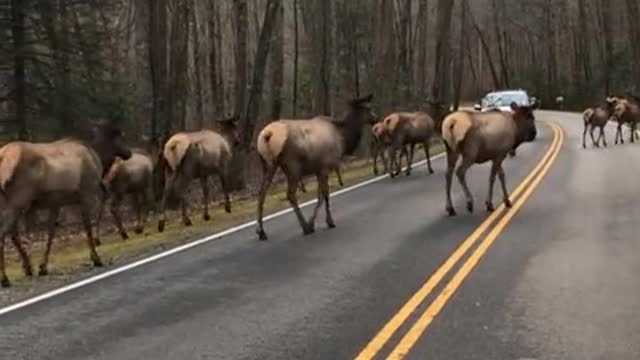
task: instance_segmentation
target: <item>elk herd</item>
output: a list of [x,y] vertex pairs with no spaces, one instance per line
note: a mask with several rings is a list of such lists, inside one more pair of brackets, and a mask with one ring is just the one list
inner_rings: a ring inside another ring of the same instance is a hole
[[[582,145],[584,149],[588,146],[586,144],[587,132],[589,133],[593,147],[600,147],[600,142],[605,148],[607,145],[605,131],[605,127],[609,121],[617,124],[614,144],[624,144],[623,133],[623,125],[627,125],[630,131],[629,141],[633,143],[638,138],[637,127],[640,122],[640,98],[635,96],[627,97],[608,96],[605,100],[603,104],[585,109],[582,114],[583,115],[584,127],[582,138]],[[598,135],[596,139],[594,136],[594,131],[598,128]]]
[[[157,231],[165,231],[167,206],[179,206],[183,225],[192,225],[184,190],[194,181],[199,182],[202,192],[203,220],[210,220],[208,179],[218,180],[224,196],[225,212],[232,212],[228,176],[234,150],[239,144],[235,118],[217,122],[215,129],[176,132],[160,147],[153,146],[149,140],[139,147],[125,147],[121,129],[110,123],[97,124],[86,138],[69,138],[48,142],[11,141],[0,148],[0,195],[3,201],[5,215],[0,224],[0,281],[3,288],[10,285],[5,270],[4,242],[6,237],[10,237],[21,260],[24,274],[33,275],[31,260],[20,239],[18,222],[31,223],[36,211],[46,211],[47,215],[46,246],[38,269],[40,275],[48,274],[48,260],[60,210],[67,206],[75,207],[84,227],[90,258],[94,266],[103,266],[96,247],[100,245],[100,227],[106,205],[110,199],[110,214],[121,237],[126,240],[129,236],[122,222],[119,210],[123,200],[129,198],[136,216],[135,233],[143,233],[150,205],[158,215]],[[404,158],[406,176],[411,174],[416,144],[424,148],[428,173],[433,174],[430,156],[433,140],[441,140],[446,150],[447,166],[445,177],[446,211],[452,216],[456,214],[451,198],[451,188],[454,171],[464,192],[468,211],[473,212],[474,202],[466,181],[466,172],[472,165],[491,162],[486,209],[493,212],[493,191],[496,175],[500,181],[504,204],[511,207],[502,164],[509,154],[513,156],[518,145],[534,140],[536,130],[533,112],[538,105],[522,106],[511,103],[511,111],[492,110],[483,112],[460,110],[433,116],[425,112],[393,112],[380,118],[371,109],[373,94],[348,101],[344,116],[319,116],[303,119],[282,119],[269,123],[257,133],[256,147],[263,174],[257,197],[256,233],[261,241],[268,238],[263,222],[265,198],[277,171],[281,170],[286,179],[286,196],[304,234],[314,233],[317,214],[324,205],[326,225],[331,229],[336,226],[330,207],[329,178],[334,172],[342,186],[341,165],[345,158],[354,154],[365,132],[369,132],[374,174],[379,174],[378,159],[382,162],[383,172],[392,177],[400,175]],[[603,126],[612,116],[618,119],[620,126],[626,122],[634,131],[640,112],[638,99],[609,98],[605,105],[584,111],[585,133],[598,127],[605,145]],[[306,191],[303,180],[308,175],[317,179],[317,201],[309,218],[305,218],[298,204],[297,190]]]

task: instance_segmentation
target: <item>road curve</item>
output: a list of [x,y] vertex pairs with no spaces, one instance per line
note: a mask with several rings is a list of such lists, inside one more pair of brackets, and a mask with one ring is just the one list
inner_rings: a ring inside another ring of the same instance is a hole
[[[433,176],[420,167],[412,176],[385,180],[331,199],[337,229],[327,230],[320,216],[316,234],[303,237],[292,213],[265,223],[271,240],[259,243],[251,228],[0,316],[0,359],[94,359],[353,359],[487,216],[482,209],[487,187],[489,165],[474,166],[467,177],[479,211],[471,215],[464,212],[464,199],[457,183],[452,187],[459,217],[447,218],[444,209],[444,159],[435,160]],[[640,359],[640,320],[636,315],[640,283],[633,277],[640,269],[640,238],[631,232],[640,212],[634,205],[638,184],[632,175],[638,173],[638,145],[617,146],[602,150],[580,149],[581,121],[580,116],[539,111],[538,118],[557,122],[565,131],[565,141],[543,180],[425,331],[411,347],[406,359]],[[555,136],[551,126],[540,124],[538,141],[521,146],[516,157],[505,162],[508,187],[512,192],[548,152]],[[381,348],[374,359],[385,359],[453,276],[449,274]],[[495,204],[501,194],[496,185]]]

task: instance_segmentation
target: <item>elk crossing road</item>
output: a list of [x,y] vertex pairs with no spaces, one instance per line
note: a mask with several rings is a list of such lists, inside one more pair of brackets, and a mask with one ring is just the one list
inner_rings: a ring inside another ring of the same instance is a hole
[[[332,198],[332,209],[337,228],[328,231],[321,220],[314,234],[303,237],[292,212],[267,221],[270,241],[257,242],[254,226],[246,226],[217,239],[91,280],[4,311],[0,308],[0,358],[69,360],[92,359],[359,359],[640,359],[640,319],[637,314],[640,285],[636,278],[640,270],[640,238],[634,230],[640,215],[637,199],[640,145],[628,144],[601,149],[581,149],[582,118],[577,114],[537,111],[539,135],[535,142],[523,144],[504,164],[513,207],[500,206],[489,215],[480,206],[473,215],[464,211],[464,195],[456,180],[452,190],[458,217],[446,217],[444,179],[446,160],[441,156],[433,161],[435,174],[429,175],[424,166],[417,167],[410,177],[386,178]],[[488,186],[489,164],[472,166],[466,177],[477,205],[484,202]],[[496,206],[501,194],[498,186],[494,194]],[[606,135],[612,139],[614,132],[610,126]]]

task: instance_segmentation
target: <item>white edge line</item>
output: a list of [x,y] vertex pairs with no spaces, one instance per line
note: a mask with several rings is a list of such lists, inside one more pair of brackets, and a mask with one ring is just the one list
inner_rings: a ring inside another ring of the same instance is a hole
[[[174,248],[139,260],[122,266],[70,284],[0,309],[0,316],[42,301],[71,291],[78,288],[109,278],[118,274],[144,265],[170,256],[209,242],[239,231],[246,229],[256,224],[256,219],[214,234],[209,235],[205,237]],[[358,189],[380,181],[390,176],[386,174],[363,181],[351,186],[331,193],[330,197],[338,196]],[[282,216],[294,210],[290,207],[264,217],[262,221],[268,221]],[[301,209],[317,202],[317,198],[298,205]],[[445,155],[445,151],[439,154],[431,157],[431,160],[435,160]],[[415,163],[411,166],[420,166],[426,164],[426,159]]]

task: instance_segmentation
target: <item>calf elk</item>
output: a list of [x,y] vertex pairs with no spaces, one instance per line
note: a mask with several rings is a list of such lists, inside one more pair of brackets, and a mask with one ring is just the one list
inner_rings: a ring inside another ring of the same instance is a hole
[[160,218],[158,224],[158,231],[164,231],[166,220],[166,206],[169,197],[173,195],[179,202],[181,206],[183,224],[189,227],[192,223],[187,214],[184,193],[193,179],[200,179],[203,195],[203,205],[204,209],[203,218],[207,222],[210,218],[208,207],[209,203],[209,196],[208,177],[215,175],[219,177],[225,197],[225,211],[231,213],[231,207],[228,188],[226,182],[226,178],[232,154],[232,145],[238,143],[238,138],[235,125],[235,120],[228,120],[223,122],[225,127],[222,128],[221,133],[206,129],[189,132],[181,132],[173,135],[164,146],[161,160],[165,170],[165,186],[160,207]]
[[401,154],[397,159],[396,164],[396,155],[397,151],[405,146],[408,146],[408,156],[406,156],[407,165],[406,172],[407,177],[411,173],[415,144],[423,144],[428,166],[429,173],[433,173],[430,157],[429,149],[431,140],[436,131],[436,125],[434,120],[427,113],[421,112],[398,112],[388,115],[383,122],[386,130],[390,138],[390,145],[391,177],[399,175],[401,168]]
[[637,125],[640,121],[640,101],[634,98],[632,100],[626,99],[618,99],[613,110],[614,115],[618,123],[615,140],[615,144],[617,144],[620,139],[620,143],[624,144],[622,129],[623,124],[628,124],[630,129],[630,142],[635,142]]
[[505,182],[505,177],[502,163],[510,151],[515,149],[523,142],[533,140],[536,132],[534,120],[530,115],[537,105],[521,107],[512,102],[511,107],[513,113],[494,110],[482,113],[463,111],[458,111],[448,115],[442,123],[442,134],[446,149],[448,165],[446,175],[446,209],[451,216],[456,215],[451,199],[451,188],[452,176],[459,157],[462,156],[462,161],[455,172],[466,196],[468,212],[473,212],[473,199],[466,182],[466,172],[472,165],[492,161],[488,194],[486,205],[488,211],[493,211],[493,190],[496,173],[499,177],[503,193],[503,199],[505,206],[510,207],[511,205]]
[[[599,147],[600,140],[602,140],[604,146],[607,146],[605,133],[604,129],[609,120],[613,115],[614,107],[618,100],[618,99],[611,97],[607,97],[605,100],[605,105],[587,108],[583,113],[584,129],[582,137],[582,144],[583,148],[586,148],[586,135],[588,130],[592,141],[592,146]],[[594,137],[593,133],[596,128],[599,128],[599,135],[596,141]]]
[[[277,120],[264,127],[258,135],[257,148],[262,164],[264,176],[258,199],[257,224],[257,234],[261,240],[266,240],[267,236],[263,228],[263,209],[266,193],[277,169],[281,168],[287,178],[287,196],[305,235],[314,232],[315,219],[320,206],[325,205],[327,225],[331,228],[335,227],[330,210],[328,176],[330,172],[337,170],[344,156],[353,154],[360,141],[364,125],[373,122],[375,117],[368,105],[374,95],[370,95],[366,97],[350,101],[348,112],[342,121],[338,121],[332,117],[322,116],[301,120]],[[296,193],[300,180],[303,175],[315,175],[318,182],[318,202],[308,223],[299,208]]]

